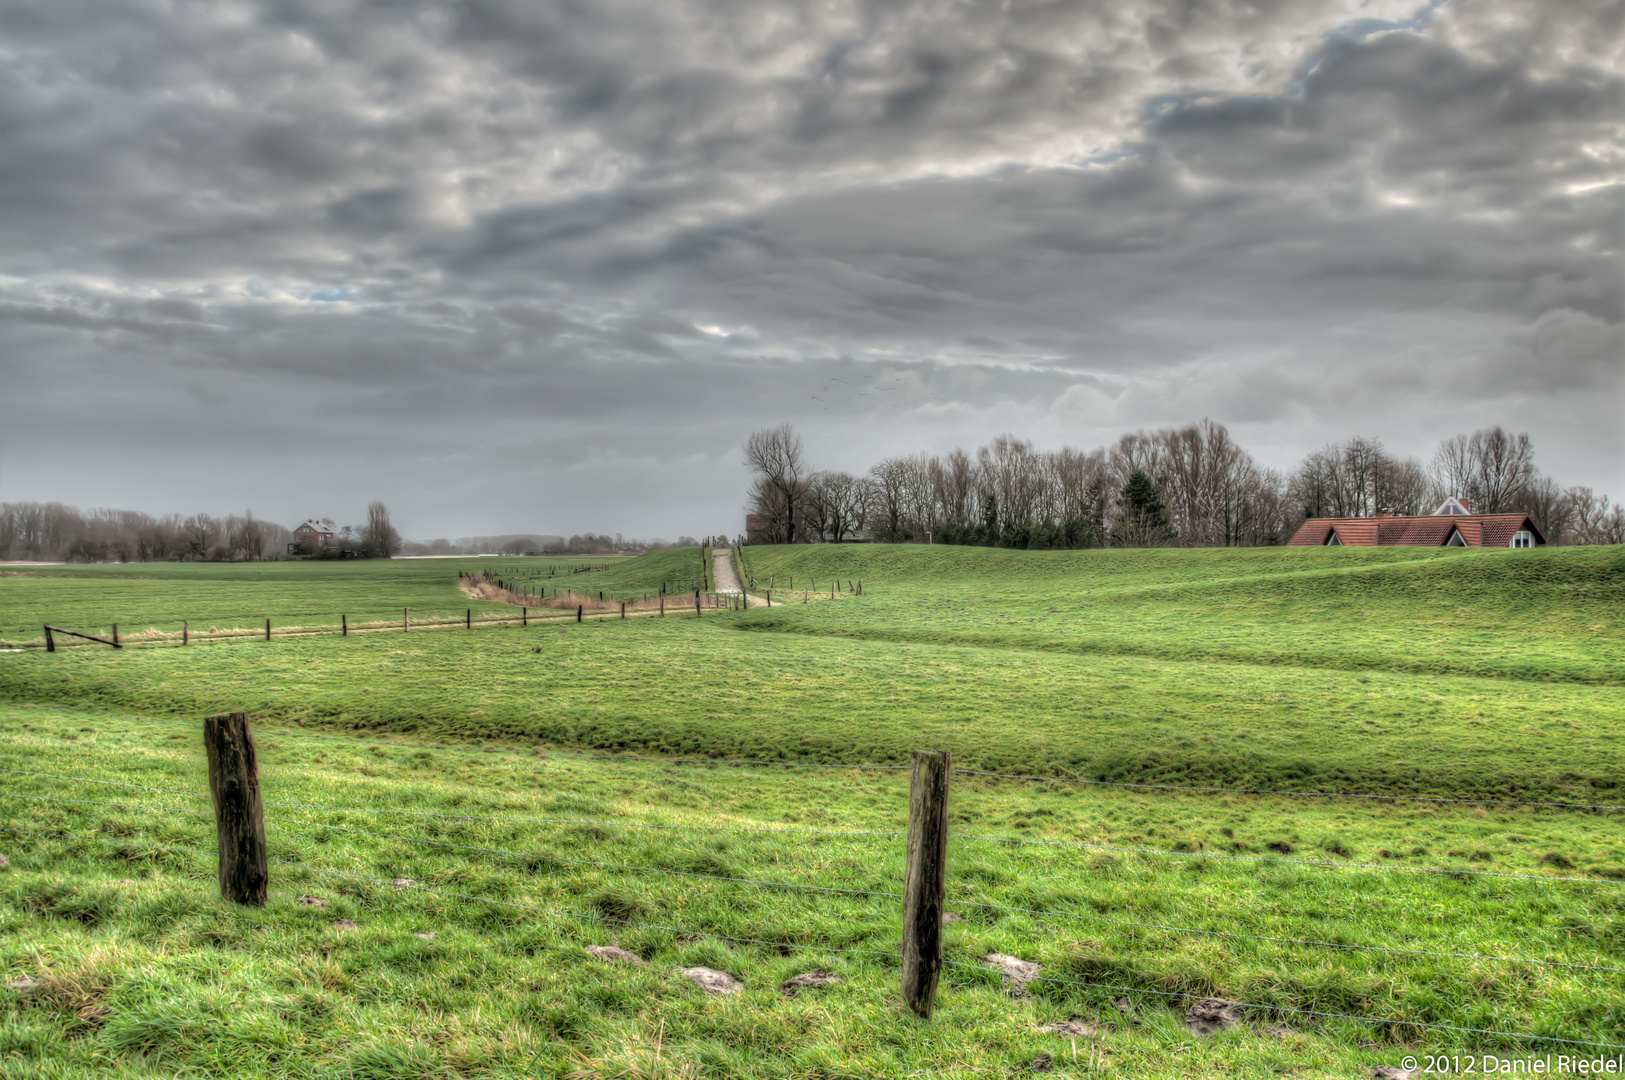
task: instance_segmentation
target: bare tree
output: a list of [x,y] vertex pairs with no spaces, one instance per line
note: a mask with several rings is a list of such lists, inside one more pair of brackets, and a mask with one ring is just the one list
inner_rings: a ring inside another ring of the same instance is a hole
[[1444,441],[1436,452],[1430,473],[1441,494],[1467,498],[1474,513],[1496,513],[1524,509],[1515,504],[1524,490],[1533,482],[1535,475],[1533,446],[1526,434],[1510,435],[1498,426],[1477,431],[1470,436],[1458,435]]
[[1625,544],[1625,507],[1617,505],[1611,506],[1607,496],[1598,497],[1590,487],[1574,486],[1564,490],[1570,542],[1577,544]]
[[1470,442],[1475,469],[1472,481],[1475,511],[1482,513],[1496,513],[1521,509],[1513,504],[1517,496],[1534,478],[1534,450],[1527,434],[1512,436],[1497,426],[1475,432]]
[[975,460],[962,449],[957,448],[938,461],[933,474],[937,500],[945,523],[966,528],[974,523],[976,515],[977,468]]
[[805,469],[802,441],[787,423],[774,428],[757,431],[748,438],[745,445],[746,462],[756,475],[760,494],[769,497],[785,515],[784,543],[795,543],[798,505],[805,490]]
[[888,458],[871,467],[869,475],[871,480],[871,532],[879,539],[890,542],[904,542],[907,537],[907,499],[906,495],[907,475],[906,458]]
[[1545,538],[1548,544],[1559,545],[1564,543],[1568,535],[1573,506],[1555,480],[1547,476],[1537,474],[1522,490],[1516,500],[1520,508],[1530,515]]
[[401,546],[401,537],[391,524],[388,509],[382,501],[374,500],[367,506],[367,521],[363,529],[362,538],[363,545],[369,554],[375,557],[388,558],[399,553]]

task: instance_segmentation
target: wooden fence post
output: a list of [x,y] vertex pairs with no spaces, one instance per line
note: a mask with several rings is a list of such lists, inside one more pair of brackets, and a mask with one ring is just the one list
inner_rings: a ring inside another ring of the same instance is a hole
[[465,629],[471,629],[472,623],[472,615],[471,608],[466,609],[465,622]]
[[626,602],[622,601],[620,605],[620,616],[623,620],[626,616]]
[[410,626],[409,607],[403,607],[403,632],[409,632]]
[[766,591],[766,595],[767,607],[770,608],[771,606],[771,589]]
[[522,608],[522,628],[528,628],[528,606]]
[[112,624],[112,641],[115,645],[119,643],[118,630],[117,624]]
[[702,614],[701,607],[701,595],[700,590],[695,590],[695,601],[696,615],[699,616]]
[[577,612],[577,619],[578,623],[581,623],[583,619],[583,609],[584,605],[578,605]]
[[659,617],[664,618],[665,600],[665,595],[663,591],[659,598]]
[[183,620],[183,646],[189,644],[189,620]]
[[236,713],[205,718],[204,727],[210,787],[217,818],[218,870],[222,898],[236,903],[259,906],[266,901],[268,878],[268,851],[264,832],[262,796],[258,780],[256,749],[245,713]]
[[[265,625],[265,641],[271,641],[271,620],[267,617]],[[115,641],[116,639],[116,632],[115,634]]]
[[341,636],[347,636],[348,631],[347,622],[347,615],[341,614]]
[[948,796],[951,759],[948,751],[914,751],[904,890],[904,916],[902,962],[902,993],[911,1010],[925,1020],[931,1016],[943,958],[942,938],[945,901],[945,870],[948,818]]
[[47,652],[54,653],[56,650],[52,629],[49,625],[45,625],[44,630],[46,641],[46,646]]

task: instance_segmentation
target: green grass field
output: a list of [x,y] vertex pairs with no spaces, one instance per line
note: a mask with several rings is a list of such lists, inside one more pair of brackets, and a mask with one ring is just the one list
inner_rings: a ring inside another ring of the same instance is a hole
[[[1609,548],[1521,552],[1121,551],[1056,553],[852,546],[748,549],[745,563],[774,608],[536,625],[175,643],[0,654],[0,768],[161,787],[163,793],[1,772],[0,958],[14,983],[0,1028],[0,1060],[18,1075],[225,1073],[276,1076],[1010,1076],[1047,1053],[1056,1072],[1134,1076],[1357,1075],[1408,1050],[1486,1048],[1556,1054],[1562,1045],[1422,1027],[1431,1024],[1613,1043],[1625,1028],[1625,838],[1620,812],[1565,807],[1206,793],[956,776],[950,861],[948,968],[938,1017],[920,1026],[897,1003],[899,899],[794,886],[892,893],[901,885],[901,836],[906,820],[906,772],[705,765],[707,756],[805,763],[903,764],[912,748],[950,748],[959,767],[1087,780],[1473,799],[1624,804],[1625,552]],[[311,624],[334,596],[387,624],[398,607],[462,616],[458,568],[505,570],[519,559],[382,564],[30,568],[0,580],[0,626],[21,641],[32,623],[134,627],[252,603],[279,626]],[[198,717],[243,708],[261,729],[267,800],[307,805],[268,808],[273,900],[260,912],[224,906],[213,889],[212,832],[206,811]],[[699,563],[689,548],[572,576],[620,597],[653,590]],[[1207,1040],[1185,1031],[1178,1010],[1202,995],[1250,1003],[1247,1024]],[[1036,959],[1053,980],[1014,1000],[976,963],[988,951]],[[710,999],[675,973],[696,964],[746,976],[743,996]],[[1074,1015],[1106,1024],[1092,1051],[1037,1029]],[[786,999],[777,983],[816,966],[841,976],[838,986]],[[639,968],[591,959],[586,944],[619,944],[649,961]],[[648,754],[666,763],[561,757],[569,749]],[[778,836],[716,829],[818,829]]]

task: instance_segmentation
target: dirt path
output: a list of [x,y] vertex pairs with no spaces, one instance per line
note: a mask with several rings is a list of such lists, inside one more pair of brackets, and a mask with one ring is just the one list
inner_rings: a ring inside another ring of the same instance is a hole
[[734,569],[731,548],[714,548],[712,553],[713,563],[713,579],[716,593],[737,597],[744,593]]

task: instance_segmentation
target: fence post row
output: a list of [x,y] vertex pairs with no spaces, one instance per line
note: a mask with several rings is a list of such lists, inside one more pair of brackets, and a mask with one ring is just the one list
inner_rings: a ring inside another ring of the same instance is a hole
[[914,751],[904,889],[904,916],[902,958],[902,993],[910,1009],[923,1019],[930,1019],[943,960],[943,925],[945,898],[948,794],[951,760],[949,751]]
[[263,824],[263,801],[258,779],[256,747],[244,712],[204,718],[204,732],[210,788],[217,818],[218,874],[222,898],[235,903],[258,906],[266,901],[268,881],[268,853]]

